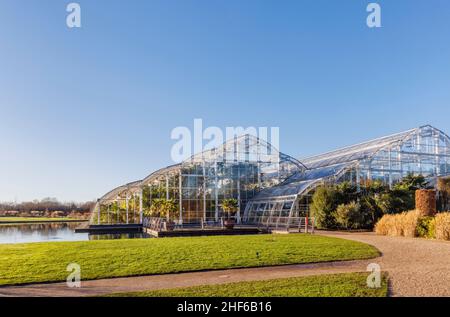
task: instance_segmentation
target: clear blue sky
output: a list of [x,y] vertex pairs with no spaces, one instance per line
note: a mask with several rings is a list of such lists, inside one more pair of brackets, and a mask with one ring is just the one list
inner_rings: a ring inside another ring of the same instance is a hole
[[308,1],[230,0],[93,1],[79,0],[82,10],[82,29],[68,29],[65,25],[67,0],[0,0],[0,200],[26,200],[51,196],[63,200],[86,200],[96,198],[115,186],[144,177],[153,170],[170,164],[171,130],[177,126],[193,126],[193,118],[201,118],[207,126],[280,126],[281,151],[296,157],[302,157],[429,123],[450,133],[450,2],[446,0],[416,1],[412,0],[378,1],[382,8],[382,29],[370,29],[365,25],[367,0],[312,0]]

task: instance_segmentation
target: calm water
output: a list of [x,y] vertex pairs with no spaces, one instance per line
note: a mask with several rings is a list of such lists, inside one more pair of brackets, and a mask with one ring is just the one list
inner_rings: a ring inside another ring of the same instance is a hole
[[95,235],[91,235],[87,233],[75,233],[75,228],[79,227],[81,223],[75,223],[54,223],[32,224],[22,224],[0,225],[0,244],[15,243],[45,242],[58,241],[84,241],[91,240],[114,239],[139,238],[146,237],[144,234],[115,234]]

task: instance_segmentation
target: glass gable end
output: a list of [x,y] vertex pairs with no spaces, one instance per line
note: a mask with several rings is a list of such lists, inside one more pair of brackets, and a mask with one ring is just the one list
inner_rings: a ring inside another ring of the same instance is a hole
[[250,135],[246,135],[232,139],[220,146],[194,155],[184,162],[161,169],[151,174],[142,180],[120,186],[104,195],[98,202],[91,221],[95,223],[142,223],[142,217],[148,214],[155,199],[172,199],[179,208],[175,220],[181,223],[197,223],[201,221],[218,221],[223,215],[221,204],[224,199],[237,198],[239,210],[236,217],[239,222],[265,224],[288,224],[291,218],[308,215],[310,197],[316,187],[324,183],[337,183],[345,181],[358,185],[367,180],[379,180],[391,186],[410,173],[423,175],[431,180],[450,174],[450,138],[443,132],[430,126],[421,127],[305,159],[300,161],[280,152],[268,143]]
[[142,211],[144,215],[148,215],[152,204],[156,199],[172,199],[179,208],[178,216],[173,219],[181,223],[198,223],[202,221],[217,221],[224,215],[220,204],[224,199],[233,198],[237,199],[239,210],[236,216],[239,223],[247,203],[262,189],[272,187],[284,181],[295,173],[306,169],[299,161],[280,152],[268,143],[250,135],[245,135],[226,142],[222,146],[199,153],[179,164],[158,171],[150,175],[132,187],[124,186],[112,191],[103,197],[100,202],[101,208],[100,222],[107,220],[112,224],[116,218],[123,222],[124,217],[106,217],[110,209],[117,204],[125,206],[125,213],[130,200],[130,194],[135,191],[138,196],[142,195]]
[[262,211],[266,212],[270,202],[278,202],[273,210],[277,210],[282,203],[291,203],[290,217],[309,214],[309,199],[314,189],[318,186],[325,183],[336,183],[348,181],[357,186],[368,180],[380,180],[385,184],[391,186],[409,174],[424,175],[434,184],[437,177],[450,175],[450,138],[443,132],[430,126],[424,126],[419,128],[396,134],[301,160],[306,167],[306,170],[296,173],[279,185],[261,191],[248,205],[245,211],[244,220],[249,222],[268,223],[272,221],[264,217],[260,218]]

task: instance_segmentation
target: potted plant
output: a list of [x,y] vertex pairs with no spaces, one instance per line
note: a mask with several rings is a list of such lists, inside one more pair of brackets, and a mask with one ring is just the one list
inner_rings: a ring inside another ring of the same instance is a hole
[[234,228],[235,223],[235,219],[231,217],[238,211],[238,202],[235,198],[231,198],[229,199],[224,199],[222,202],[222,208],[225,213],[227,213],[227,218],[224,220],[224,224],[225,228],[230,230]]

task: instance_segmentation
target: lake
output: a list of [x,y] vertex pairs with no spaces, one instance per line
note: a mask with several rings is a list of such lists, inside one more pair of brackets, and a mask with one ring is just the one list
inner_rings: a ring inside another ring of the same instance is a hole
[[66,223],[53,223],[1,224],[0,227],[0,244],[19,243],[70,241],[85,241],[92,240],[115,239],[123,239],[148,237],[148,235],[142,233],[120,234],[114,234],[94,235],[86,233],[75,233],[75,229],[82,223],[72,222]]

